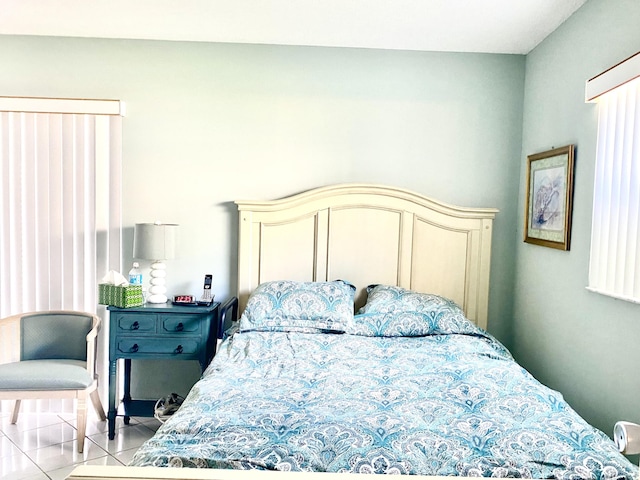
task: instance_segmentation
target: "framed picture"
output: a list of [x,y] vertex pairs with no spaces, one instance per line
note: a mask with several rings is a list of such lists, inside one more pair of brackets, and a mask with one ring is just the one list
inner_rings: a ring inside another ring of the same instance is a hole
[[524,242],[569,251],[572,209],[574,153],[574,144],[527,156],[527,182],[524,238]]

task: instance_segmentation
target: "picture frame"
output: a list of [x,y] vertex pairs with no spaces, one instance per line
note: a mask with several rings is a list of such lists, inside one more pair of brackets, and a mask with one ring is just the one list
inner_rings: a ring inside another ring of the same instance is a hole
[[571,229],[575,146],[571,144],[566,146],[527,156],[527,177],[524,238],[523,242],[563,250],[569,250]]

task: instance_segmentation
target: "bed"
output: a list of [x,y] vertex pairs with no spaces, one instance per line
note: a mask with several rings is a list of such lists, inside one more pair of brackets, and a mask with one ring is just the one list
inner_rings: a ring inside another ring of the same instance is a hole
[[[279,477],[397,474],[432,476],[558,478],[638,478],[638,468],[618,452],[615,443],[576,414],[558,392],[545,387],[514,361],[507,349],[487,332],[491,231],[496,209],[452,207],[406,190],[382,186],[353,184],[324,187],[272,202],[239,202],[238,293],[241,317],[182,406],[134,456],[129,467],[79,467],[70,478],[252,478],[279,471]],[[181,470],[164,467],[197,467]]]

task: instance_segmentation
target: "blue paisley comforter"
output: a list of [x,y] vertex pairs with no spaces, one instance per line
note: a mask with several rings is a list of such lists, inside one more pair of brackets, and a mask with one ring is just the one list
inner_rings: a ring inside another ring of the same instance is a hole
[[200,381],[195,385],[184,404],[134,456],[130,465],[281,470],[576,479],[634,478],[639,470],[617,451],[612,440],[588,424],[565,403],[561,395],[534,380],[495,339],[479,330],[472,334],[442,334],[412,337],[383,337],[325,333],[247,331],[236,334],[227,339]]

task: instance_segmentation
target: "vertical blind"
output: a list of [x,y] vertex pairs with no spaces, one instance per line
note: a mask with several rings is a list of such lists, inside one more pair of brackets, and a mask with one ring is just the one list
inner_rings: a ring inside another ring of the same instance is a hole
[[640,302],[640,246],[639,242],[640,186],[640,78],[610,90],[598,98],[598,131],[589,278],[589,290],[634,302]]
[[[102,101],[80,100],[0,98],[0,317],[36,310],[66,310],[97,311],[97,281],[110,269],[121,270],[121,123],[119,101],[106,110]],[[98,367],[101,378],[106,378],[106,355],[108,351],[104,326],[98,344],[100,356]],[[16,354],[18,345],[4,345],[0,354],[0,363],[10,361]]]

